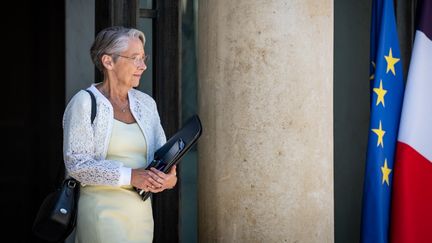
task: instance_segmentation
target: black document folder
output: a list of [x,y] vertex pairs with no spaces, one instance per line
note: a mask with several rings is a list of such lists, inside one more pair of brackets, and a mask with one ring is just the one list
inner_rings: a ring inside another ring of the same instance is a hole
[[[174,134],[164,145],[155,152],[154,156],[154,160],[150,163],[146,169],[153,167],[165,173],[169,172],[170,169],[179,162],[182,158],[193,146],[201,135],[202,131],[202,127],[201,122],[198,116],[194,115],[185,122],[181,129]],[[142,198],[142,200],[146,200],[151,194],[151,192],[146,192],[143,190],[135,188],[136,190]]]

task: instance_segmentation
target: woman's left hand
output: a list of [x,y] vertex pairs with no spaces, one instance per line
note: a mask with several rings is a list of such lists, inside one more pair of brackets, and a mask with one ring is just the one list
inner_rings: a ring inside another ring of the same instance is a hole
[[149,190],[154,193],[160,192],[166,189],[171,189],[175,186],[177,182],[176,169],[176,165],[174,165],[170,170],[168,174],[163,173],[163,172],[158,170],[154,168],[149,169],[160,177],[159,178],[161,179],[156,180],[163,185],[161,186],[163,187],[152,189],[153,190]]

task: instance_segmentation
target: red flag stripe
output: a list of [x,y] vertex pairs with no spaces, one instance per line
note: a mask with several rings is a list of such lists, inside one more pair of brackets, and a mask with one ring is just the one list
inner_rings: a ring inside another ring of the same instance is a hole
[[432,163],[410,146],[398,141],[396,157],[397,162],[394,169],[393,182],[392,209],[392,215],[397,215],[397,218],[391,218],[391,242],[396,243],[406,243],[410,242],[421,243],[432,243],[432,195],[431,191],[432,185]]

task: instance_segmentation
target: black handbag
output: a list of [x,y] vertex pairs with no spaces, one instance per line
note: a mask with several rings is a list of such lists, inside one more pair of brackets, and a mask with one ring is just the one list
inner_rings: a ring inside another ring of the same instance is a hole
[[[46,197],[40,207],[33,224],[32,230],[35,235],[44,240],[52,242],[57,242],[65,240],[70,235],[74,229],[76,224],[78,208],[78,203],[80,192],[80,183],[73,178],[66,178],[63,182],[60,188],[53,192]],[[92,125],[96,115],[96,101],[94,95],[90,90],[85,90],[90,94],[92,102],[91,119]]]
[[77,217],[77,209],[80,190],[79,182],[72,178],[64,180],[61,188],[49,194],[44,200],[39,210],[33,225],[33,233],[40,238],[52,242],[57,242],[66,239],[74,229]]
[[[178,131],[160,148],[155,152],[153,161],[145,168],[148,170],[153,167],[165,173],[169,172],[172,166],[178,164],[181,159],[193,146],[201,135],[202,133],[202,127],[200,119],[197,115],[194,115],[188,119],[179,131]],[[141,189],[135,188],[135,189],[144,201],[151,195],[151,192],[146,192]]]

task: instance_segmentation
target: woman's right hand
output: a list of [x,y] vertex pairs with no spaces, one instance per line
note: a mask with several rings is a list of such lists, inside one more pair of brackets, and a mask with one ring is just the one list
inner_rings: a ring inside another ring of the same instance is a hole
[[156,192],[160,191],[158,189],[162,187],[164,185],[160,182],[163,182],[163,179],[161,178],[155,173],[149,170],[145,170],[144,168],[140,168],[136,169],[132,169],[131,180],[131,185],[137,188],[144,190],[145,191]]

